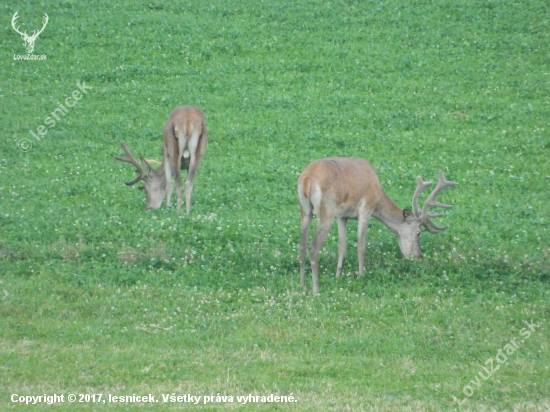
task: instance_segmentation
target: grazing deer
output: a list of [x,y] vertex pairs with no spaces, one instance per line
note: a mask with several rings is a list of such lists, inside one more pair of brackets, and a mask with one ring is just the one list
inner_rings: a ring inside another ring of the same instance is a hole
[[160,207],[166,193],[166,204],[170,205],[172,190],[171,178],[173,174],[177,184],[177,210],[180,211],[182,202],[183,190],[181,175],[181,170],[188,170],[185,193],[186,199],[186,213],[190,213],[193,182],[206,147],[208,136],[203,112],[200,108],[193,106],[180,106],[173,110],[164,127],[164,137],[162,149],[162,163],[156,170],[152,169],[146,160],[141,158],[142,165],[147,170],[147,174],[132,155],[125,142],[120,143],[126,154],[126,157],[114,157],[117,160],[134,165],[139,176],[134,180],[124,184],[131,185],[143,180],[145,184],[144,189],[146,193],[146,207],[156,209]]
[[16,26],[16,21],[19,17],[18,15],[18,11],[12,16],[12,21],[11,23],[14,30],[21,36],[24,41],[26,45],[26,49],[28,54],[32,53],[34,49],[35,43],[38,37],[45,28],[49,20],[48,14],[44,14],[44,18],[43,27],[39,30],[33,30],[33,34],[29,36],[26,31],[22,33]]
[[421,256],[420,247],[420,227],[424,226],[430,233],[438,233],[448,228],[435,225],[430,219],[444,215],[427,211],[432,206],[448,209],[453,207],[436,202],[435,198],[444,188],[458,184],[444,180],[443,172],[439,170],[439,183],[427,199],[420,212],[418,206],[418,197],[423,190],[432,185],[432,182],[423,182],[420,175],[417,179],[418,185],[412,199],[413,212],[400,209],[383,191],[377,176],[370,163],[363,159],[353,158],[332,157],[313,161],[302,172],[297,182],[297,193],[300,204],[301,216],[300,269],[302,288],[305,283],[305,266],[306,250],[312,218],[314,214],[318,216],[318,222],[315,234],[309,247],[314,294],[319,293],[319,271],[318,258],[320,250],[327,236],[334,219],[338,218],[338,230],[339,244],[336,277],[341,276],[343,259],[346,252],[346,227],[348,219],[358,219],[358,245],[359,275],[364,271],[364,256],[366,244],[366,233],[371,216],[379,220],[397,236],[400,249],[405,258]]

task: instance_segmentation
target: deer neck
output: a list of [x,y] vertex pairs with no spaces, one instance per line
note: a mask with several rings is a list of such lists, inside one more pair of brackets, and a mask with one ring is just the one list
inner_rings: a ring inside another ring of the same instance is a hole
[[382,196],[379,202],[377,207],[373,210],[372,216],[384,224],[388,229],[394,233],[398,233],[398,228],[402,225],[404,220],[403,215],[403,210],[396,205],[383,191]]
[[166,179],[165,167],[165,163],[163,160],[162,162],[158,168],[153,171],[154,174],[156,178],[162,181],[165,181]]

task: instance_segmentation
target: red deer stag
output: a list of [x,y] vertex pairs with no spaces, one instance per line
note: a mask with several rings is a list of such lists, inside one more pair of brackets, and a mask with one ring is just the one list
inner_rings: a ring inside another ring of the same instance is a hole
[[181,170],[188,170],[185,190],[186,204],[186,213],[190,213],[193,182],[206,147],[208,136],[203,112],[200,108],[193,106],[180,106],[173,110],[164,127],[164,137],[162,149],[162,164],[155,170],[149,165],[145,159],[141,158],[142,165],[147,171],[146,173],[132,155],[125,142],[120,143],[126,154],[126,157],[114,157],[117,160],[134,165],[139,176],[134,180],[124,184],[131,185],[143,180],[145,184],[144,188],[146,195],[146,207],[156,209],[161,206],[165,195],[167,207],[170,205],[172,190],[171,178],[174,174],[177,186],[177,210],[180,211],[182,202],[183,190],[181,175]]
[[364,271],[364,256],[366,244],[366,234],[371,216],[382,222],[392,232],[397,236],[400,249],[405,258],[421,256],[420,245],[420,227],[424,226],[430,233],[438,233],[448,228],[435,225],[430,219],[444,215],[427,211],[431,206],[449,209],[453,207],[439,203],[434,199],[444,188],[454,186],[458,183],[445,180],[442,171],[439,171],[439,181],[437,186],[425,202],[421,211],[418,207],[418,197],[423,190],[432,185],[432,182],[423,182],[420,175],[417,179],[418,185],[412,199],[413,212],[400,209],[383,191],[375,171],[366,159],[333,157],[313,161],[302,172],[297,182],[297,193],[300,205],[301,217],[300,265],[301,285],[305,285],[305,268],[306,250],[312,218],[314,214],[318,216],[317,228],[309,248],[314,294],[319,293],[319,271],[318,258],[320,250],[327,236],[334,219],[337,218],[339,243],[336,276],[341,276],[343,259],[346,252],[346,227],[348,218],[358,220],[358,249],[359,275]]

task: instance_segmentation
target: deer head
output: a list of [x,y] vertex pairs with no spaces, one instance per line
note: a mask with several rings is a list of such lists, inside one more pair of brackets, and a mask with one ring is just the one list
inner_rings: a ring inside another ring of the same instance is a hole
[[448,226],[440,227],[433,223],[430,219],[444,216],[443,214],[433,213],[428,211],[430,207],[438,207],[450,210],[453,206],[440,203],[435,200],[436,196],[444,189],[448,187],[453,187],[458,184],[454,182],[446,181],[441,170],[438,173],[439,179],[438,184],[426,200],[420,212],[418,206],[418,199],[421,193],[427,188],[433,185],[433,182],[424,182],[420,176],[417,177],[417,187],[412,199],[412,212],[405,209],[403,212],[404,223],[395,230],[397,236],[400,249],[405,258],[414,257],[421,257],[420,242],[420,228],[423,227],[429,232],[433,234],[439,233],[448,228]]
[[[114,159],[134,165],[139,176],[131,182],[124,183],[129,186],[136,184],[140,181],[144,181],[144,186],[139,188],[146,191],[146,204],[147,208],[157,209],[161,206],[166,192],[166,179],[164,171],[164,167],[160,166],[155,171],[144,158],[140,158],[142,165],[140,165],[132,155],[125,142],[121,142],[121,145],[126,154],[125,157],[116,157]],[[147,172],[143,172],[145,168]]]
[[26,31],[22,32],[15,26],[16,20],[19,18],[17,10],[12,19],[11,23],[13,28],[17,33],[21,35],[26,45],[26,49],[28,54],[32,53],[34,49],[36,39],[45,28],[49,20],[48,14],[44,14],[44,20],[42,28],[39,30],[34,30],[31,36],[27,35]]

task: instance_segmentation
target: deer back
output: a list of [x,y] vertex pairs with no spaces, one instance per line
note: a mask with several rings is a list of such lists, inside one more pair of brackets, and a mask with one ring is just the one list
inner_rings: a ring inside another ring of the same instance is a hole
[[332,157],[313,161],[305,168],[298,181],[298,190],[301,201],[306,199],[313,205],[314,213],[318,215],[328,213],[333,217],[357,218],[360,210],[366,208],[372,211],[376,208],[383,195],[377,175],[368,161],[357,158]]

